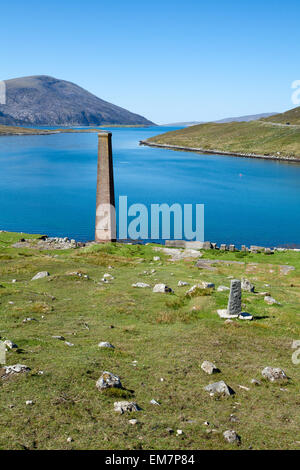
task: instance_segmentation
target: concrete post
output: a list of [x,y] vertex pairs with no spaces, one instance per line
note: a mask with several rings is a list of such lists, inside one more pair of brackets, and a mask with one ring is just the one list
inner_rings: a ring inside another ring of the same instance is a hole
[[95,241],[100,243],[105,242],[116,241],[116,227],[115,204],[114,187],[113,168],[111,134],[110,132],[102,132],[98,134],[98,157],[97,180],[96,218]]

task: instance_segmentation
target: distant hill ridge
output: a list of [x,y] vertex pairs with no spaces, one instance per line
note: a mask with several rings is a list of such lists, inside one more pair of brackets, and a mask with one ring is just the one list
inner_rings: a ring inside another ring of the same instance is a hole
[[[231,117],[215,121],[209,121],[212,122],[217,123],[238,122],[249,122],[251,121],[269,117],[278,114],[274,112],[272,113],[265,113],[252,115],[248,115],[235,117]],[[205,121],[191,121],[189,122],[180,122],[161,125],[164,127],[188,127],[205,123]]]
[[0,124],[5,125],[33,125],[60,126],[85,125],[83,126],[116,124],[125,125],[153,125],[153,123],[142,116],[133,113],[127,110],[105,101],[99,98],[76,84],[44,75],[39,75],[6,80],[6,105],[0,105]]

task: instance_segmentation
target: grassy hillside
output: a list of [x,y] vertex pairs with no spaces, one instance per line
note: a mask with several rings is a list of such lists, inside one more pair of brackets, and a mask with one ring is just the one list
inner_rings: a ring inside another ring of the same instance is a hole
[[[31,372],[6,380],[0,380],[0,449],[237,449],[236,445],[227,444],[223,438],[223,431],[234,428],[242,439],[240,449],[299,449],[299,399],[300,365],[293,365],[291,343],[293,339],[299,339],[300,255],[294,252],[278,253],[273,255],[211,252],[205,252],[205,258],[243,262],[239,264],[216,263],[213,271],[195,268],[195,260],[172,262],[161,252],[161,260],[155,263],[152,256],[158,254],[149,246],[102,245],[64,251],[45,251],[12,248],[12,243],[28,235],[0,233],[0,339],[10,339],[18,345],[18,349],[7,352],[7,365],[19,363],[30,366]],[[203,280],[229,286],[229,276],[240,277],[245,276],[255,284],[257,291],[269,291],[282,305],[267,305],[262,296],[244,292],[242,300],[246,310],[256,316],[252,322],[238,320],[226,325],[216,314],[217,308],[226,308],[228,292],[204,291],[191,298],[184,296],[188,287],[176,287],[179,280],[187,281],[190,286]],[[125,389],[99,392],[94,385],[104,369],[119,375]],[[260,371],[266,366],[282,367],[291,379],[287,384],[265,382]],[[203,386],[222,379],[235,390],[236,394],[226,398],[210,397]],[[113,409],[114,401],[135,400],[143,411],[119,416]],[[130,287],[139,280],[152,285],[158,282],[164,282],[174,289],[174,294],[156,294],[151,290]],[[203,360],[214,361],[222,373],[209,377],[200,367]],[[34,274],[46,270],[51,274],[42,280],[30,281]],[[297,268],[286,275],[282,274],[280,266],[287,263]],[[109,341],[115,346],[115,350],[98,348],[99,341]],[[110,272],[115,279],[106,284],[101,283],[102,274]],[[75,346],[69,346],[54,335],[61,335]],[[252,377],[261,380],[261,386],[251,384]],[[135,417],[140,422],[134,426],[128,422]],[[152,399],[157,400],[162,406],[149,404]],[[36,320],[23,323],[28,316]],[[34,405],[25,405],[26,400],[32,400]],[[90,278],[77,276],[76,271]],[[184,432],[176,435],[178,429]]]
[[284,113],[277,114],[277,115],[262,119],[263,121],[270,122],[279,123],[283,124],[290,123],[290,125],[300,125],[300,107],[296,107]]
[[35,129],[21,127],[13,126],[0,125],[0,136],[3,135],[42,135],[53,134],[53,132],[47,130]]
[[169,145],[197,148],[209,151],[230,152],[240,154],[245,154],[270,155],[280,157],[295,157],[300,158],[300,127],[282,126],[268,122],[258,121],[250,122],[235,122],[222,124],[210,123],[190,127],[162,134],[148,139],[147,142]]

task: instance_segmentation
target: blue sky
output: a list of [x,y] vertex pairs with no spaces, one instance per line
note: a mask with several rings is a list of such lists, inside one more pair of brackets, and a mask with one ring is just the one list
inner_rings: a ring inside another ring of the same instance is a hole
[[224,117],[275,111],[280,112],[295,106],[291,100],[291,82],[300,79],[299,47],[300,43],[300,1],[255,0],[230,1],[174,0],[130,1],[72,0],[43,2],[34,0],[15,0],[0,4],[0,19],[1,57],[0,80],[22,76],[44,74],[75,82],[103,99],[143,115],[157,123],[183,121],[220,119]]

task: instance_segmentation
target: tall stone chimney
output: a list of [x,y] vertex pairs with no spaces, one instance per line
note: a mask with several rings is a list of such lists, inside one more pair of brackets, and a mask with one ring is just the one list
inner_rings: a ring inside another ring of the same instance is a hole
[[100,243],[105,242],[116,241],[116,228],[115,205],[114,187],[113,168],[111,134],[110,132],[102,132],[98,134],[98,157],[97,180],[96,218],[95,241]]

